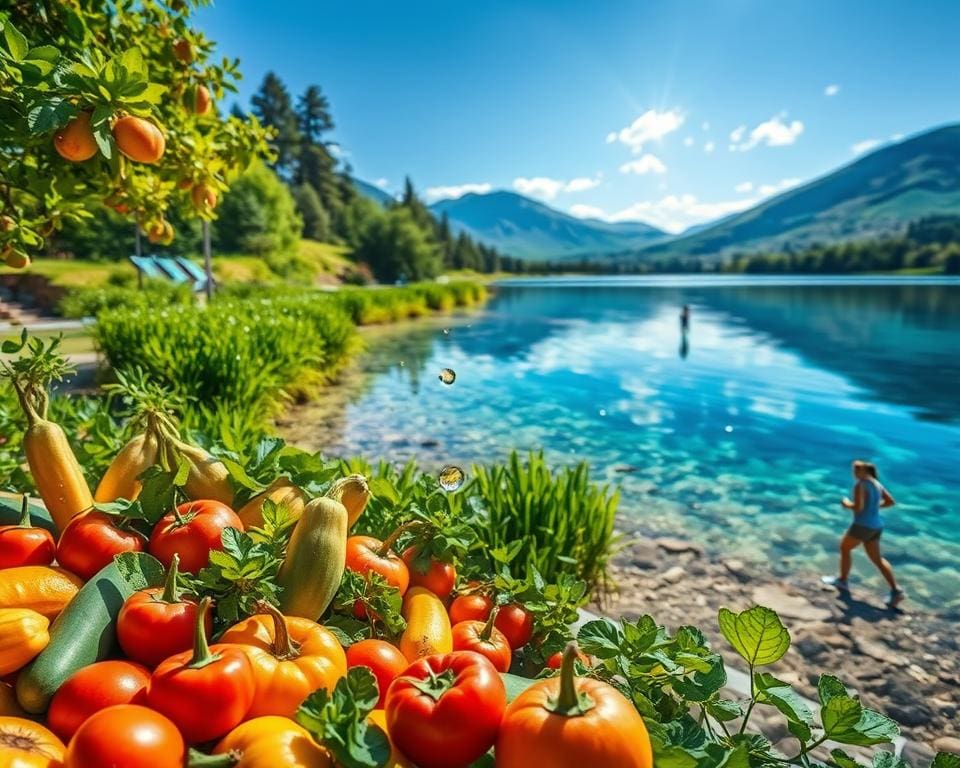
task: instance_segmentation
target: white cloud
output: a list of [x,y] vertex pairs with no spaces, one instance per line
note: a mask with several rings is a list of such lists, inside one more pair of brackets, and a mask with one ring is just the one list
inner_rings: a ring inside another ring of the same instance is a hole
[[758,191],[761,196],[769,196],[796,186],[801,183],[801,179],[794,177],[782,179],[778,182],[770,184],[763,184],[758,187]]
[[600,186],[600,173],[595,177],[578,177],[568,181],[546,177],[519,177],[513,180],[513,187],[522,194],[552,201],[559,193],[575,193],[584,191]]
[[869,138],[855,143],[851,146],[851,150],[854,155],[862,154],[870,151],[877,147],[881,144],[881,140],[873,138]]
[[667,170],[666,165],[657,157],[648,153],[636,160],[628,162],[620,166],[620,172],[626,174],[632,173],[639,175],[645,175],[650,173],[659,174],[664,174]]
[[567,209],[571,215],[578,218],[589,218],[604,219],[605,213],[600,207],[583,204],[574,204]]
[[492,189],[492,185],[488,183],[465,183],[467,184],[428,187],[425,191],[425,197],[431,202],[442,199],[453,198],[458,198],[468,193],[472,193],[484,194],[488,192]]
[[688,136],[683,139],[684,146],[685,146],[689,147],[694,145],[695,141],[693,137],[692,136]]
[[749,181],[745,181],[737,184],[734,188],[735,191],[739,193],[747,193],[753,190],[753,183]]
[[705,143],[703,148],[705,153],[710,154],[715,150],[715,141],[709,141]]
[[389,185],[388,179],[384,178],[378,178],[373,182],[375,186],[381,189],[387,189]]
[[642,152],[643,145],[651,141],[660,140],[667,135],[677,130],[684,122],[685,118],[679,109],[671,109],[663,112],[651,109],[641,115],[629,125],[625,127],[615,134],[607,134],[607,142],[611,143],[615,138],[638,154]]
[[609,144],[616,141],[618,137],[618,133],[616,131],[612,131],[607,134],[605,141]]
[[840,92],[840,86],[837,84],[828,84],[824,90],[824,95],[828,97],[832,97],[836,95]]
[[701,129],[704,131],[709,131],[710,129],[710,124],[708,121],[704,121],[701,125]]
[[644,221],[659,227],[669,232],[676,233],[694,224],[705,222],[747,209],[758,201],[754,198],[709,202],[700,201],[694,194],[672,194],[655,201],[647,201],[639,202],[608,217],[610,221]]
[[773,147],[793,144],[804,131],[804,124],[798,120],[785,122],[786,113],[781,113],[764,122],[760,123],[749,132],[749,136],[743,141],[745,126],[740,126],[730,134],[730,139],[733,144],[730,150],[748,151],[762,144]]

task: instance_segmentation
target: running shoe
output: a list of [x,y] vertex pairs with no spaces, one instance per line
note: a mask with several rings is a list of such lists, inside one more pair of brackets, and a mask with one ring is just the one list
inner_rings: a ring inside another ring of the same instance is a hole
[[838,591],[845,592],[849,592],[849,586],[847,581],[836,576],[822,576],[821,580],[824,584],[835,587]]

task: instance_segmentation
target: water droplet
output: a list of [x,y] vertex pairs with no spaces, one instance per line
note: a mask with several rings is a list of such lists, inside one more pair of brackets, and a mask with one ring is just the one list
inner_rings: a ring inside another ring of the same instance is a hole
[[405,363],[404,361],[400,361],[399,364],[400,367],[405,367]]
[[727,425],[724,427],[724,431],[728,433],[732,433],[733,431],[733,426],[731,425]]
[[446,328],[442,330],[445,335],[449,335],[450,331],[450,329],[449,328]]
[[440,373],[438,377],[441,382],[447,385],[452,385],[456,379],[456,375],[455,371],[449,368],[443,368]]
[[465,476],[463,470],[456,466],[448,465],[442,468],[438,476],[438,481],[441,488],[446,491],[450,492],[458,490],[464,484]]
[[602,417],[604,417],[607,415],[607,411],[604,409],[600,409],[599,411],[599,415]]

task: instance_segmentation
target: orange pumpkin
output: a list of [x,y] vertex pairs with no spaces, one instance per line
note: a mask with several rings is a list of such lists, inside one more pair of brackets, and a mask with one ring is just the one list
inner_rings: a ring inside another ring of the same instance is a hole
[[231,627],[222,635],[220,642],[244,646],[254,670],[256,687],[253,704],[246,719],[274,715],[292,718],[303,701],[315,690],[326,688],[331,691],[347,671],[346,656],[335,636],[327,629],[308,619],[282,615],[279,610],[266,603],[261,603],[259,613]]
[[570,642],[564,653],[560,676],[537,681],[522,693],[506,708],[495,749],[497,768],[526,768],[533,765],[544,765],[553,768],[582,768],[586,766],[616,766],[620,768],[653,768],[651,743],[644,722],[635,708],[619,691],[602,681],[574,676],[574,661],[579,653],[575,642]]
[[24,718],[6,716],[0,718],[0,766],[11,766],[15,768],[60,768],[65,752],[65,747],[58,737],[42,725]]

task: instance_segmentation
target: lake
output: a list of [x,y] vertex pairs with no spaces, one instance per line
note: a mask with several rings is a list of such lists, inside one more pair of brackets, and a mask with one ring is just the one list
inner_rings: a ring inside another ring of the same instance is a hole
[[[834,573],[838,538],[850,520],[838,501],[851,491],[850,460],[873,459],[899,505],[886,513],[885,549],[912,599],[931,607],[960,608],[960,280],[874,279],[663,278],[534,279],[501,283],[485,310],[438,324],[428,321],[374,334],[360,363],[361,371],[340,393],[348,403],[337,411],[325,451],[402,460],[415,455],[424,467],[499,460],[512,449],[543,449],[554,464],[587,460],[596,479],[622,487],[621,514],[645,532],[691,537],[709,548],[768,562],[777,573],[811,568]],[[879,591],[883,585],[861,551],[855,557],[854,584]],[[690,332],[683,338],[678,317],[684,303],[691,307]],[[448,387],[437,378],[443,367],[456,371],[456,382]]]

